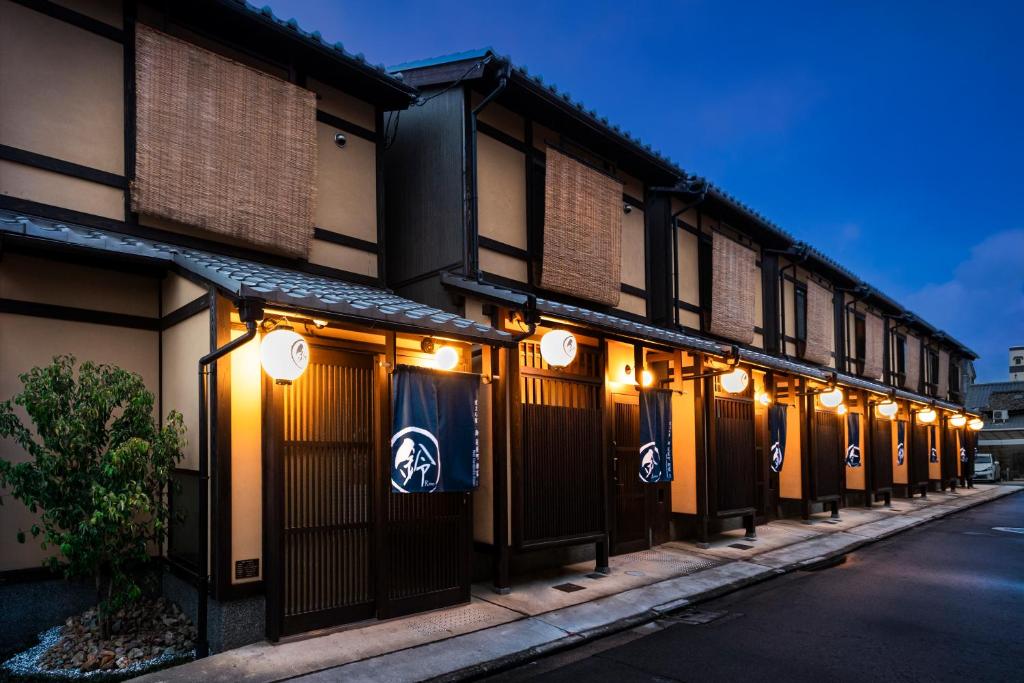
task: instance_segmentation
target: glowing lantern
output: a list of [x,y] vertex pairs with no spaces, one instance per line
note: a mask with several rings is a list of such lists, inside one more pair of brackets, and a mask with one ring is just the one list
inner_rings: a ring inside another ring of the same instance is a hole
[[837,413],[840,415],[845,415],[848,411],[848,407],[844,404],[840,404],[837,408]]
[[771,402],[770,397],[767,392],[761,392],[757,393],[756,399],[760,405],[764,406],[768,406]]
[[976,431],[983,429],[985,423],[979,418],[974,418],[969,421],[968,425],[971,430]]
[[961,413],[955,415],[950,418],[950,424],[954,427],[960,428],[967,424],[967,416]]
[[892,418],[898,413],[898,406],[893,400],[888,400],[878,404],[877,407],[878,413],[884,417]]
[[303,374],[309,362],[309,349],[306,340],[291,328],[286,326],[280,326],[264,336],[260,348],[260,360],[265,371],[279,384],[289,384]]
[[720,380],[721,386],[727,393],[737,394],[745,391],[749,382],[749,377],[746,371],[741,368],[737,368],[728,373],[721,375]]
[[917,413],[918,421],[923,424],[929,424],[934,422],[937,418],[937,414],[935,410],[931,408],[925,408]]
[[441,370],[452,370],[459,362],[459,355],[458,350],[450,346],[440,346],[434,353],[431,362],[432,367]]
[[565,330],[553,330],[543,335],[540,344],[542,358],[549,366],[558,368],[567,366],[573,362],[577,353],[577,341],[573,334]]
[[835,408],[842,404],[844,397],[842,390],[837,387],[833,389],[820,394],[818,398],[823,406],[829,408]]
[[654,375],[650,371],[645,369],[641,374],[641,385],[644,387],[649,387],[654,383],[655,379]]

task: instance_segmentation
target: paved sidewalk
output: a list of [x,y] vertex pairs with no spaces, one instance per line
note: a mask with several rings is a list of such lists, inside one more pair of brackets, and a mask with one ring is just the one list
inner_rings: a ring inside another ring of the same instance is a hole
[[[311,681],[408,681],[430,679],[454,680],[492,671],[658,618],[662,614],[792,571],[825,562],[862,546],[938,518],[1022,490],[1016,486],[979,485],[974,489],[958,489],[958,493],[929,493],[927,499],[895,499],[892,508],[843,508],[836,524],[824,512],[807,521],[783,519],[757,528],[757,540],[745,540],[742,530],[720,534],[706,550],[680,540],[650,550],[612,557],[610,576],[592,574],[593,562],[571,565],[513,585],[513,593],[499,597],[483,584],[475,586],[470,604],[383,622],[375,622],[277,644],[258,643],[136,679],[140,681],[242,681],[267,682],[295,678]],[[580,588],[569,593],[553,588],[567,582]]]

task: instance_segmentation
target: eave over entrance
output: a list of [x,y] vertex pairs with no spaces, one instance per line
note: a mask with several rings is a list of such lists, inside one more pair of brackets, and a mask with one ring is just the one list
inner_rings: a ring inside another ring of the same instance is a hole
[[79,251],[97,252],[160,265],[214,287],[233,300],[258,299],[269,305],[338,317],[371,325],[421,332],[486,343],[507,345],[513,342],[509,333],[398,296],[387,290],[229,256],[126,235],[111,231],[73,225],[0,211],[0,238]]
[[[658,327],[572,305],[537,297],[534,303],[536,310],[544,316],[598,328],[614,336],[659,344],[688,351],[726,357],[732,354],[732,345],[693,335]],[[842,385],[923,404],[933,404],[937,407],[959,412],[964,407],[948,401],[943,401],[844,373],[787,358],[780,358],[754,349],[739,347],[739,359],[762,368],[799,376],[823,383],[834,380]],[[486,299],[521,308],[529,304],[529,295],[506,288],[452,273],[442,273],[442,281],[445,286]]]

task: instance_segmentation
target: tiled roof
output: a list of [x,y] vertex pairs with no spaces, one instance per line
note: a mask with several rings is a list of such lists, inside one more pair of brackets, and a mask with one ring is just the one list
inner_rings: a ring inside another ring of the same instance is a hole
[[681,177],[689,177],[688,173],[667,156],[629,131],[622,128],[572,96],[551,83],[545,83],[543,77],[538,74],[531,74],[526,66],[513,64],[510,56],[499,55],[492,48],[482,48],[406,62],[388,67],[389,71],[394,74],[474,59],[484,59],[490,56],[497,60],[510,66],[513,75],[517,76],[537,89],[544,91],[547,96],[574,110],[578,116],[583,117],[610,137],[652,159],[672,173]]
[[248,12],[249,14],[274,27],[292,32],[298,38],[318,49],[325,50],[335,58],[345,61],[348,65],[369,73],[410,97],[414,96],[416,91],[388,71],[383,64],[371,65],[362,53],[352,53],[346,50],[341,42],[328,43],[318,31],[305,31],[294,18],[284,19],[277,17],[269,5],[259,7],[244,0],[219,0],[224,5]]
[[1024,381],[1017,381],[1015,382],[977,383],[968,387],[966,400],[966,404],[969,409],[975,409],[980,410],[985,409],[989,406],[990,398],[993,393],[1013,392],[1024,392]]
[[[726,356],[731,353],[731,345],[700,336],[650,325],[613,315],[537,297],[535,301],[537,310],[541,313],[573,322],[589,325],[612,333],[662,344],[671,347]],[[779,357],[754,349],[740,347],[739,354],[741,359],[756,365],[825,382],[831,379],[834,370],[791,359]],[[504,287],[452,273],[442,273],[442,283],[457,290],[520,307],[527,305],[529,298],[526,294]],[[882,383],[836,372],[837,380],[843,385],[885,394],[894,393],[897,397],[922,403],[932,403],[933,399],[890,387]],[[935,400],[935,405],[951,410],[959,410],[960,406],[951,402]]]
[[217,287],[233,298],[255,298],[274,305],[339,316],[351,320],[385,323],[395,327],[509,344],[512,338],[508,333],[396,295],[387,290],[212,252],[178,246],[168,243],[134,237],[111,231],[72,225],[0,211],[0,235],[10,235],[62,244],[78,248],[139,257],[178,267]]

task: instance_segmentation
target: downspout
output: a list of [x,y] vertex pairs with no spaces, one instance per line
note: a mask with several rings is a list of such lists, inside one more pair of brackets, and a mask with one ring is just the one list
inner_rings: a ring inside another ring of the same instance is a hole
[[209,567],[209,505],[210,457],[208,426],[209,418],[207,396],[207,381],[210,365],[250,341],[256,336],[258,320],[263,317],[262,301],[242,299],[238,304],[239,315],[247,330],[243,335],[202,357],[198,363],[199,430],[198,456],[199,460],[199,484],[198,517],[199,522],[197,584],[198,592],[196,658],[200,659],[209,656],[208,627]]
[[481,282],[482,278],[479,265],[478,184],[478,163],[477,152],[478,116],[481,111],[494,100],[506,89],[510,75],[511,64],[506,62],[499,78],[499,83],[477,106],[473,108],[470,115],[471,175],[471,196],[468,202],[469,221],[468,219],[470,250],[470,266],[477,282]]

